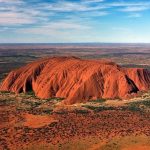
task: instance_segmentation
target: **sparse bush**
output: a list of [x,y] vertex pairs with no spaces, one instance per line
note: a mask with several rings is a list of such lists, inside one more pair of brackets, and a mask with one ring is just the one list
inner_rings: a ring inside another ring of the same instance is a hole
[[28,95],[35,96],[35,95],[34,91],[28,91],[26,94]]
[[0,91],[1,94],[7,94],[11,92],[8,91]]
[[53,110],[51,109],[46,109],[42,111],[43,113],[48,114],[52,114]]
[[101,99],[91,100],[88,102],[100,103],[102,103],[106,101],[106,99],[102,99],[104,98]]
[[132,105],[128,107],[128,110],[133,111],[141,111],[141,109],[139,107]]
[[41,104],[40,100],[39,102],[35,102],[27,100],[25,101],[24,99],[23,103],[27,105],[30,105],[31,107],[35,107],[33,108],[40,106],[38,105],[42,105]]
[[3,99],[1,100],[0,101],[0,106],[4,106],[14,104],[15,103],[14,99]]
[[25,93],[23,93],[23,92],[18,95],[21,96],[23,98],[30,98],[39,99],[38,96],[37,98],[34,92],[34,91],[29,91]]
[[53,98],[49,98],[45,100],[48,102],[51,101],[55,101],[59,102],[63,100],[65,98],[54,97]]
[[91,110],[96,110],[97,108],[97,107],[89,105],[84,105],[83,107],[87,108]]
[[[133,102],[129,103],[127,107],[128,107],[129,110],[134,111],[143,111],[145,110],[141,108],[146,108],[146,107],[149,108],[150,108],[150,100],[143,100],[145,101],[141,101]],[[143,106],[144,106],[144,107],[140,107]]]
[[85,114],[89,113],[89,111],[84,109],[75,109],[74,112],[80,114]]
[[95,112],[97,112],[107,110],[114,110],[116,108],[112,107],[100,106],[99,107],[88,105],[84,105],[83,107],[93,110]]

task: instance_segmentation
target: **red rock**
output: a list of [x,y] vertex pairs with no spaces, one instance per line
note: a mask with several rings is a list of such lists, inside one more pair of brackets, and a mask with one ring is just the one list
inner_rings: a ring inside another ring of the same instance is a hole
[[126,69],[128,68],[123,68],[112,62],[101,60],[87,60],[81,59],[74,57],[54,57],[52,58],[48,58],[36,61],[25,66],[15,70],[9,73],[9,74],[2,83],[0,89],[2,91],[9,91],[17,93],[26,92],[32,90],[34,91],[36,96],[40,98],[61,97],[65,99],[64,101],[66,104],[70,104],[87,101],[91,99],[104,98],[125,98],[129,95],[133,93],[137,93],[138,91],[150,89],[150,72],[145,69],[132,68]]

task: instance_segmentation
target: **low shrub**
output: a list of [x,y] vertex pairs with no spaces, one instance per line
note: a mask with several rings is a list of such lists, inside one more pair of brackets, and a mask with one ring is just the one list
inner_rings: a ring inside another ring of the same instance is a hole
[[88,105],[84,105],[83,107],[93,110],[94,112],[98,112],[106,110],[114,110],[116,108],[112,107],[100,106],[99,107]]
[[89,113],[89,111],[84,109],[75,109],[74,112],[78,114],[85,114]]
[[88,102],[100,103],[102,103],[106,101],[106,99],[102,99],[104,98],[101,99],[91,100]]

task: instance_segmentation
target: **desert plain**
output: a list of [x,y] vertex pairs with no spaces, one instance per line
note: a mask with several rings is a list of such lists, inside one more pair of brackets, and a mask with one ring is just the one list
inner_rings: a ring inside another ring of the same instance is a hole
[[[92,97],[88,100],[83,100],[76,103],[64,103],[64,98],[54,96],[41,98],[37,96],[38,94],[31,90],[26,92],[22,91],[17,92],[9,91],[0,91],[0,149],[13,150],[21,149],[28,150],[77,150],[146,150],[150,149],[150,92],[148,88],[145,90],[141,90],[132,95],[130,98],[122,97],[96,98]],[[10,71],[20,68],[39,59],[44,59],[56,57],[65,57],[69,58],[73,56],[81,59],[92,60],[99,60],[113,62],[122,67],[129,68],[143,68],[149,71],[150,69],[150,44],[50,44],[28,44],[10,45],[4,44],[0,46],[0,79],[2,83]],[[147,74],[146,79],[149,77]]]

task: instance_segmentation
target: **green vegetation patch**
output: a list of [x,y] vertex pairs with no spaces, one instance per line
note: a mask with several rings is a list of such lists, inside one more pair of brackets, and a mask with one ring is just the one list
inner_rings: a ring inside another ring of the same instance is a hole
[[89,113],[89,111],[84,109],[75,109],[74,112],[78,114],[85,114]]
[[91,100],[88,102],[100,103],[102,103],[106,101],[106,99],[100,98],[102,99]]
[[0,94],[2,95],[6,95],[15,94],[13,92],[7,91],[0,91]]
[[35,91],[29,91],[25,93],[20,93],[19,96],[23,98],[29,98],[40,99],[38,98],[37,98],[34,92]]
[[63,100],[64,100],[64,98],[54,97],[53,98],[49,98],[45,100],[48,101],[54,101],[59,102]]
[[7,98],[9,99],[1,99],[0,102],[0,106],[6,106],[10,105],[15,104],[15,100],[13,99]]
[[87,105],[85,105],[81,107],[84,107],[88,109],[95,111],[93,112],[98,112],[106,110],[114,110],[115,108],[114,107],[102,106],[97,106]]
[[45,114],[52,114],[53,110],[54,109],[43,109],[42,113],[43,112]]
[[150,100],[144,100],[142,101],[130,102],[127,107],[128,107],[129,110],[134,111],[148,111],[146,110],[150,109]]
[[22,102],[27,105],[29,105],[33,108],[35,108],[41,105],[42,103],[42,101],[37,101],[39,102],[35,101],[36,102],[28,100],[23,100]]

